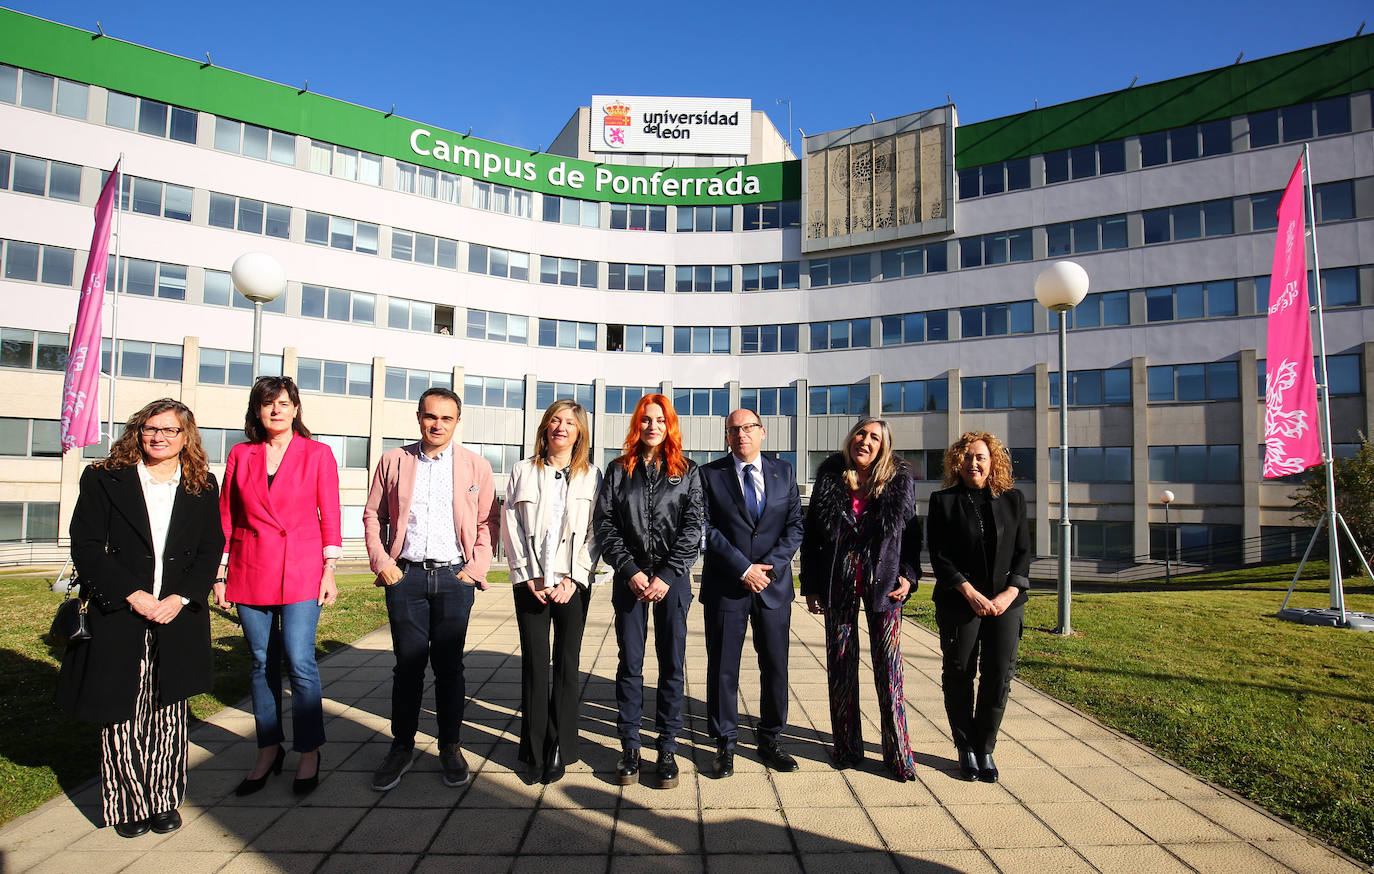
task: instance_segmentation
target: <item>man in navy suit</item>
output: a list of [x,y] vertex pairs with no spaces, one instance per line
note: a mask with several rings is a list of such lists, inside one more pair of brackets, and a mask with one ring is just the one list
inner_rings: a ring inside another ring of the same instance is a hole
[[791,609],[794,593],[790,562],[801,544],[803,526],[799,493],[792,465],[759,454],[767,432],[756,412],[740,408],[727,417],[725,435],[731,454],[702,466],[707,518],[705,558],[700,591],[708,650],[707,710],[709,734],[718,741],[714,767],[716,777],[731,777],[738,734],[739,672],[746,626],[752,625],[754,646],[758,656],[762,689],[756,733],[761,760],[778,771],[798,771],[797,762],[778,745],[788,712],[788,655]]

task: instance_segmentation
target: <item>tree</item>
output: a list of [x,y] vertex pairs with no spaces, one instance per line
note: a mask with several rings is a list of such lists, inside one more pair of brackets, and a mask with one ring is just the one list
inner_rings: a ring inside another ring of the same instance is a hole
[[[1367,560],[1374,560],[1374,445],[1362,433],[1360,447],[1354,457],[1334,459],[1333,475],[1337,509],[1353,534],[1361,552]],[[1325,464],[1311,468],[1306,480],[1293,495],[1296,517],[1315,526],[1327,513]],[[1350,548],[1348,539],[1341,536],[1340,541],[1342,574],[1359,574],[1363,567]],[[1323,532],[1330,537],[1335,532]]]

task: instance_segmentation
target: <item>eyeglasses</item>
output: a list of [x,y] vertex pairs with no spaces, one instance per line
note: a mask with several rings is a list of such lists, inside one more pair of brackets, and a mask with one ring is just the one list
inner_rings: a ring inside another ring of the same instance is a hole
[[144,425],[140,429],[141,435],[149,438],[161,435],[168,439],[173,439],[183,433],[184,429],[180,427],[162,427],[162,428]]
[[755,422],[737,426],[726,426],[726,432],[727,436],[733,436],[742,433],[747,435],[751,434],[757,429],[763,426],[759,423]]

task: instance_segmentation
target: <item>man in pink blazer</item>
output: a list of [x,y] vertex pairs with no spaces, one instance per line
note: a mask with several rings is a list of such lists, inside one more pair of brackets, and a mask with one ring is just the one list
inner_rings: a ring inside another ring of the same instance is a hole
[[385,592],[395,657],[392,698],[392,748],[373,776],[373,788],[379,792],[394,788],[418,756],[414,749],[427,661],[434,671],[440,764],[445,785],[456,787],[468,783],[469,771],[459,743],[465,695],[462,653],[475,589],[484,589],[500,522],[491,467],[482,457],[452,442],[461,414],[461,401],[451,389],[431,388],[421,395],[417,412],[421,441],[385,453],[377,465],[363,515],[370,566]]

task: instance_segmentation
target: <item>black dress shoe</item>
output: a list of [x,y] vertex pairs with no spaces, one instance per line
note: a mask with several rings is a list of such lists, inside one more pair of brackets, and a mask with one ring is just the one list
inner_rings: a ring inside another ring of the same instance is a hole
[[278,744],[277,752],[272,764],[266,773],[256,778],[249,777],[242,780],[233,793],[238,797],[243,797],[254,794],[265,787],[269,775],[278,775],[282,772],[285,755],[285,748]]
[[669,789],[678,786],[679,768],[673,751],[660,751],[657,767],[657,771],[660,789]]
[[565,774],[565,767],[558,747],[554,747],[545,764],[541,777],[541,782],[546,785],[558,782]]
[[722,745],[718,747],[713,762],[713,773],[718,778],[726,778],[732,776],[734,772],[734,747]]
[[617,765],[616,776],[618,785],[630,785],[636,781],[640,767],[640,751],[638,747],[632,747],[628,741],[622,741],[622,755]]
[[148,820],[140,820],[138,821],[119,823],[115,824],[114,829],[117,834],[124,838],[134,838],[146,834],[150,829]]
[[963,749],[958,751],[958,760],[960,772],[960,778],[966,781],[977,781],[980,777],[980,771],[979,764],[976,754],[971,750]]
[[986,783],[997,783],[999,778],[999,772],[990,752],[977,755],[977,763],[978,767],[977,776],[980,781]]
[[761,758],[765,765],[775,771],[784,772],[795,772],[799,770],[799,766],[796,760],[784,751],[776,741],[764,741],[759,743],[758,750]]
[[146,822],[153,832],[160,834],[165,834],[180,828],[182,824],[182,819],[178,811],[174,809],[161,813],[155,814]]
[[322,754],[317,750],[316,772],[311,776],[307,778],[302,778],[298,776],[293,780],[292,790],[294,795],[301,796],[310,794],[318,786],[319,780],[319,773],[322,766]]

